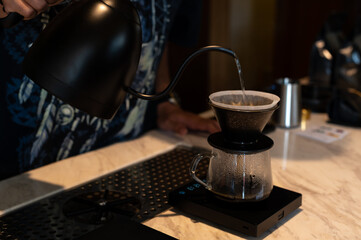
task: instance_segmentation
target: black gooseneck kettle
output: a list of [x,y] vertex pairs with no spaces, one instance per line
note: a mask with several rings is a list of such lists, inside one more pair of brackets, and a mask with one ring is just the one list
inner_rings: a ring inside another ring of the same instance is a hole
[[141,51],[141,28],[139,16],[133,4],[128,0],[79,0],[72,3],[54,18],[43,31],[32,45],[23,62],[23,70],[25,74],[42,87],[64,101],[94,116],[108,119],[113,117],[123,101],[127,92],[138,98],[149,100],[155,100],[165,97],[173,90],[186,66],[196,55],[210,50],[224,52],[236,57],[234,51],[218,46],[208,46],[200,49],[192,54],[183,62],[176,75],[167,88],[161,93],[154,95],[139,93],[130,87],[137,69]]

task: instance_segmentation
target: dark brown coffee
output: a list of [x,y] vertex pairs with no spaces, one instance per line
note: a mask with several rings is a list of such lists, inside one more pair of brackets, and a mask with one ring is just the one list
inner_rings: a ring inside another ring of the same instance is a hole
[[250,175],[246,177],[237,181],[232,182],[230,185],[226,186],[227,185],[222,185],[222,180],[217,184],[213,183],[211,191],[229,200],[238,201],[242,200],[247,201],[253,201],[257,200],[257,201],[265,199],[269,194],[265,195],[266,192],[269,192],[269,188],[272,187],[271,184],[266,183],[266,184],[262,182],[262,179],[254,175]]

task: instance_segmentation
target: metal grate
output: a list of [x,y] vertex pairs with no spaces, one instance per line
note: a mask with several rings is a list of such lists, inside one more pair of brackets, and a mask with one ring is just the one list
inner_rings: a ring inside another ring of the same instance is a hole
[[[203,149],[180,146],[173,150],[119,171],[102,177],[84,185],[39,201],[20,209],[0,218],[0,240],[40,240],[44,239],[59,240],[70,240],[81,236],[99,227],[104,223],[120,215],[126,215],[139,222],[146,220],[170,208],[168,197],[169,192],[190,182],[189,169],[191,161],[196,153],[207,151]],[[207,165],[200,163],[199,168],[199,175],[205,175]]]

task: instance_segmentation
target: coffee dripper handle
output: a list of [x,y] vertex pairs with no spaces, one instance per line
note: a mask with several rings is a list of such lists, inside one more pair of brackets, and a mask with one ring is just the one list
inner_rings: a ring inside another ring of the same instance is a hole
[[191,162],[190,173],[191,177],[196,181],[202,185],[206,188],[208,189],[209,188],[207,184],[205,183],[200,179],[196,176],[196,170],[199,163],[202,159],[206,158],[211,159],[209,158],[213,157],[213,154],[209,153],[204,153],[202,154],[197,154],[193,159],[192,164]]

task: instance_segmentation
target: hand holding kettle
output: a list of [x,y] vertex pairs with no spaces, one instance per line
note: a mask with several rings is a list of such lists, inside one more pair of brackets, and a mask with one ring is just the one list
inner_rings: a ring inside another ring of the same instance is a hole
[[0,17],[3,18],[7,16],[10,13],[14,12],[19,14],[23,16],[24,20],[28,20],[35,17],[35,16],[44,11],[49,7],[57,4],[63,1],[64,0],[2,0],[2,7],[0,13]]
[[0,0],[0,27],[9,28],[16,24],[22,20],[27,20],[31,19],[35,17],[39,14],[44,11],[49,7],[58,4],[64,0]]

